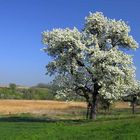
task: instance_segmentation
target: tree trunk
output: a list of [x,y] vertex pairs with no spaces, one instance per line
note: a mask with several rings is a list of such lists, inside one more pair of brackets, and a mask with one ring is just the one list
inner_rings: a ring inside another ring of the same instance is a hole
[[110,109],[110,105],[112,104],[108,103],[107,104],[107,110],[109,115]]
[[96,95],[93,94],[92,102],[90,110],[90,119],[96,120],[97,110],[97,95],[95,94]]
[[135,104],[136,103],[132,102],[132,114],[135,114]]
[[135,95],[133,96],[132,107],[132,113],[135,114],[135,109],[137,97]]
[[87,103],[87,108],[86,119],[89,119],[89,112],[91,107],[90,103]]
[[97,110],[98,101],[99,89],[101,88],[98,84],[97,80],[95,78],[94,83],[94,90],[92,94],[92,99],[90,113],[90,119],[96,120]]

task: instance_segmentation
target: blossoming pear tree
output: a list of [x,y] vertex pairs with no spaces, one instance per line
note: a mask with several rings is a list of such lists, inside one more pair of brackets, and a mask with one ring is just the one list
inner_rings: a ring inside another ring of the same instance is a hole
[[68,76],[73,85],[73,88],[75,88],[77,94],[84,96],[89,104],[90,108],[90,119],[96,119],[98,98],[101,94],[105,99],[117,99],[124,94],[135,79],[135,68],[133,64],[132,56],[125,53],[125,49],[132,49],[134,50],[139,47],[137,43],[130,34],[130,28],[124,21],[120,20],[111,19],[106,17],[100,12],[90,13],[85,19],[85,24],[83,30],[78,30],[77,28],[69,29],[70,28],[62,29],[54,29],[51,31],[44,31],[42,35],[43,35],[43,44],[46,46],[42,49],[50,56],[51,56],[52,60],[47,66],[47,73],[51,75],[56,74],[60,74],[66,76]]

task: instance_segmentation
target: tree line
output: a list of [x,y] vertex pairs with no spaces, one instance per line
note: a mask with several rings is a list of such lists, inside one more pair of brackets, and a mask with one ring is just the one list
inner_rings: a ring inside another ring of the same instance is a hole
[[0,87],[0,99],[22,99],[33,100],[31,99],[40,100],[52,100],[56,97],[52,94],[54,94],[50,85],[45,84],[41,84],[41,83],[33,87],[25,88],[21,87],[19,88],[16,84],[12,83],[8,85],[10,86],[8,87]]

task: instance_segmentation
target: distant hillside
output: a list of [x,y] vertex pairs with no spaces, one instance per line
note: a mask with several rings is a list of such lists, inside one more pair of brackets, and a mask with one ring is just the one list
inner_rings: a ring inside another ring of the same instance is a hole
[[54,97],[50,89],[46,88],[31,87],[19,86],[14,87],[16,88],[11,88],[8,86],[1,86],[0,89],[0,99],[28,99],[28,100],[32,99],[39,100],[54,99]]

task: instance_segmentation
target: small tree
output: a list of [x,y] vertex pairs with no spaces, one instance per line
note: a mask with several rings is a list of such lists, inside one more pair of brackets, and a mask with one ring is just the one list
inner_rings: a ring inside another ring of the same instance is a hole
[[11,89],[14,94],[16,89],[16,84],[12,83],[10,83],[9,86],[10,90]]
[[109,99],[111,100],[105,98],[102,96],[100,96],[99,100],[99,104],[101,109],[104,109],[105,113],[109,113],[111,105],[112,105],[113,101],[114,100]]
[[90,107],[90,119],[96,119],[98,99],[100,94],[109,99],[118,99],[128,88],[134,80],[135,76],[135,72],[131,56],[126,54],[122,49],[134,49],[138,48],[137,42],[129,34],[130,28],[124,21],[120,20],[118,21],[107,18],[101,13],[97,12],[95,13],[91,13],[86,19],[84,28],[80,33],[77,28],[71,29],[68,28],[64,29],[55,29],[52,31],[43,32],[43,43],[48,46],[42,49],[53,59],[47,66],[47,71],[49,75],[57,74],[61,74],[68,77],[71,79],[73,87],[76,91],[76,93],[84,97],[87,101]]
[[122,101],[129,102],[130,102],[132,107],[132,113],[135,114],[136,106],[140,100],[140,82],[138,81],[134,81],[134,82],[131,86],[131,88],[130,86],[126,94],[124,95],[123,95],[122,99],[124,100]]

